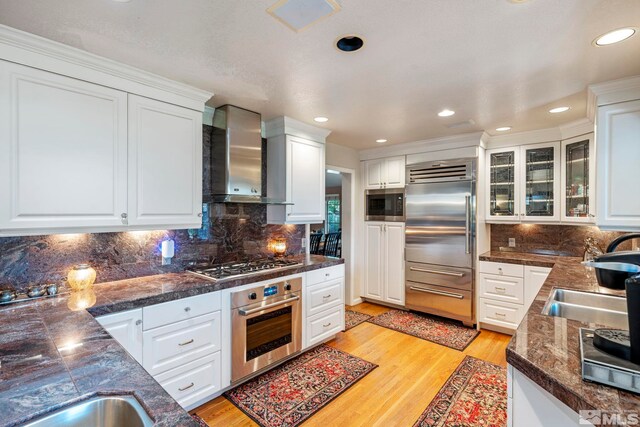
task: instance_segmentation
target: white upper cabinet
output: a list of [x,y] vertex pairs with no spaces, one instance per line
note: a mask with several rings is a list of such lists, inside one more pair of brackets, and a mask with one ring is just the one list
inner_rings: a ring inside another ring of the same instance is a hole
[[268,138],[267,147],[267,197],[286,202],[286,205],[268,205],[267,210],[267,223],[286,224],[294,224],[317,223],[325,220],[325,139],[329,131],[302,123],[286,117],[281,117],[265,123],[265,130]]
[[561,221],[577,223],[595,223],[595,204],[596,170],[594,136],[592,132],[588,134],[565,140],[561,143],[561,211]]
[[640,181],[640,168],[638,167],[640,159],[640,100],[634,100],[598,107],[597,116],[597,192],[597,224],[600,228],[616,230],[640,230],[640,197],[638,197],[638,185]]
[[0,231],[9,234],[18,230],[45,230],[72,227],[108,227],[121,225],[121,214],[127,212],[127,94],[116,90],[5,61],[0,61],[0,132]]
[[405,186],[405,171],[406,161],[405,156],[398,156],[388,158],[365,161],[364,164],[365,184],[367,189],[402,188]]
[[202,114],[204,103],[212,94],[101,58],[76,49],[0,25],[0,205],[0,236],[133,230],[139,229],[200,227],[202,158]]
[[559,222],[561,205],[560,198],[560,142],[552,142],[514,147],[487,150],[486,173],[486,193],[489,199],[486,214],[487,222]]
[[202,113],[193,110],[129,94],[129,210],[128,221],[129,225],[180,226],[199,228],[201,223],[202,199]]

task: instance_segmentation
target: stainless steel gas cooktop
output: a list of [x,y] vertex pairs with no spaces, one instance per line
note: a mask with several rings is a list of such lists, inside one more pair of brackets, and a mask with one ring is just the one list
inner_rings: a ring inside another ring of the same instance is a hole
[[302,265],[302,262],[293,259],[279,258],[264,258],[255,260],[242,262],[232,262],[219,264],[209,263],[203,263],[195,264],[187,268],[188,272],[216,280],[223,279],[241,277],[254,274],[262,273],[266,271],[275,271]]

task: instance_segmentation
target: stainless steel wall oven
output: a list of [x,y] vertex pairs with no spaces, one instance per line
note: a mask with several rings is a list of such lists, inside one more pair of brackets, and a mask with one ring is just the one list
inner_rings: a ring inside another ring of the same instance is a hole
[[232,333],[232,365],[231,380],[235,382],[253,373],[257,372],[286,358],[300,351],[302,347],[302,311],[301,298],[302,278],[296,278],[285,281],[231,293]]

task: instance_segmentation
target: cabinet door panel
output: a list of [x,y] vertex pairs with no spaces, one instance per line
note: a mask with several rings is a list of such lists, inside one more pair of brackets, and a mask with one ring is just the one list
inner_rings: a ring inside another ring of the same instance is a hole
[[385,272],[385,300],[394,304],[405,305],[404,259],[404,224],[388,223],[384,225],[385,254],[384,259],[386,267]]
[[366,227],[365,234],[365,294],[364,296],[368,298],[382,300],[384,296],[383,289],[383,244],[382,224],[369,222],[364,226]]
[[533,266],[525,266],[524,269],[525,276],[524,283],[525,288],[524,297],[524,306],[525,310],[528,310],[547,278],[551,270],[550,268]]
[[170,225],[180,228],[195,227],[199,228],[201,222],[202,200],[202,114],[192,110],[129,94],[129,225]]
[[124,347],[126,351],[140,363],[142,363],[143,344],[142,308],[103,316],[95,318],[115,340]]
[[377,189],[382,187],[383,179],[383,173],[384,161],[379,159],[380,160],[371,160],[364,163],[365,180],[365,184],[367,189]]
[[486,192],[488,199],[486,217],[493,222],[500,221],[514,221],[519,220],[519,190],[517,168],[519,157],[519,148],[509,148],[511,149],[491,150],[486,151],[487,160],[486,164],[487,170],[487,183]]
[[324,144],[295,137],[287,136],[287,200],[294,204],[287,206],[287,222],[303,222],[307,223],[324,221],[325,213],[325,161]]
[[127,106],[125,93],[93,84],[19,65],[0,61],[0,88],[3,95],[0,101],[0,197],[4,202],[0,207],[0,229],[50,229],[67,227],[92,227],[121,226],[121,214],[127,212]]
[[401,188],[405,186],[405,169],[406,163],[404,155],[403,156],[385,159],[385,167],[384,182],[385,188]]
[[595,158],[593,133],[587,135],[562,141],[561,150],[561,194],[562,198],[561,215],[562,222],[593,223],[595,219]]
[[549,143],[528,145],[521,148],[521,198],[520,215],[521,219],[538,222],[560,221],[560,199],[559,195],[560,183],[560,164],[559,143]]
[[598,109],[597,126],[597,199],[598,206],[597,219],[597,225],[610,229],[631,230],[640,230],[640,199],[637,195],[637,186],[640,181],[640,169],[637,162],[640,157],[640,145],[637,140],[640,133],[640,100],[604,106]]

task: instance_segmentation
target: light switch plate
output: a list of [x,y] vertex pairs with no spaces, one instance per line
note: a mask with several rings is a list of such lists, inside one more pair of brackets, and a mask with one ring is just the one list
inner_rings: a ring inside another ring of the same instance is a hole
[[307,246],[307,240],[306,238],[302,238],[301,241],[301,246],[302,248],[306,248]]
[[515,238],[509,238],[508,241],[508,246],[510,247],[514,247],[514,248],[516,247],[516,243]]

